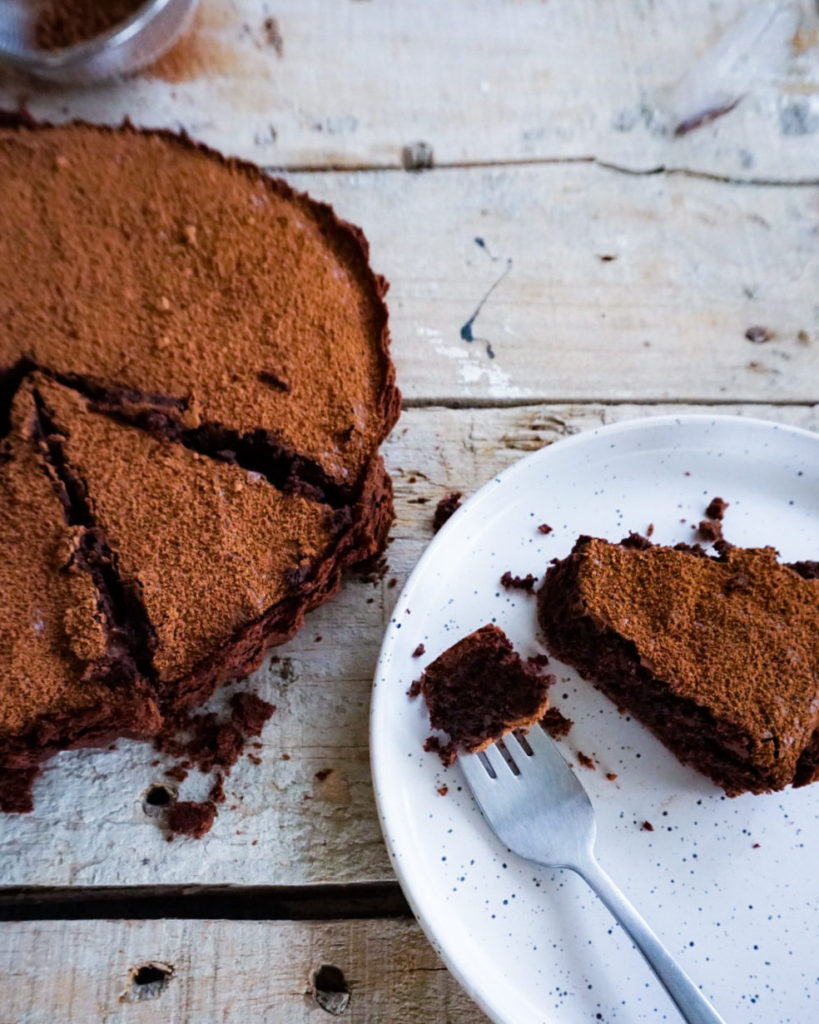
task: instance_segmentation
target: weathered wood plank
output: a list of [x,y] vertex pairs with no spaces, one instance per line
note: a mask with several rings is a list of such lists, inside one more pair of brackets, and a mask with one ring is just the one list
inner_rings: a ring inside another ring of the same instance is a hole
[[[443,5],[433,0],[327,3],[320,0],[280,0],[275,5],[254,0],[204,0],[194,32],[153,71],[118,86],[72,91],[43,89],[6,75],[0,83],[0,106],[25,102],[38,117],[117,121],[127,114],[138,123],[181,125],[215,146],[275,166],[402,166],[405,148],[423,140],[440,164],[595,157],[636,170],[665,166],[746,179],[815,179],[819,104],[816,52],[819,21],[814,5],[802,2],[802,27],[772,51],[758,45],[744,65],[740,93],[748,93],[732,112],[679,138],[670,131],[680,118],[697,114],[696,96],[718,96],[725,83],[715,70],[694,63],[726,37],[750,6],[742,0],[676,0],[662,4],[601,0],[453,0]],[[688,106],[680,107],[674,88],[689,73],[696,79]]]
[[392,282],[389,300],[400,384],[408,401],[565,400],[634,401],[815,401],[819,395],[819,254],[815,227],[819,189],[738,186],[677,176],[627,176],[589,165],[439,171],[416,176],[390,173],[291,175],[293,183],[332,203],[344,217],[362,225],[371,240],[373,264]]
[[[2,1020],[16,1024],[66,1024],[72,1022],[163,1024],[242,1024],[265,1021],[290,1024],[333,1018],[318,1008],[333,998],[316,992],[315,971],[324,964],[340,969],[349,988],[349,1000],[342,1018],[350,1024],[380,1024],[428,1020],[446,1024],[477,1024],[486,1020],[445,969],[414,921],[392,920],[321,923],[195,921],[59,921],[0,925],[0,983],[3,993]],[[139,985],[137,977],[160,979]],[[138,976],[139,966],[154,965]]]
[[[385,450],[396,487],[397,518],[388,552],[391,569],[377,586],[349,579],[335,601],[311,614],[303,631],[245,685],[279,706],[264,733],[260,765],[241,760],[227,784],[227,800],[211,833],[203,839],[167,841],[156,820],[145,813],[142,797],[151,782],[163,780],[162,765],[151,765],[157,755],[146,745],[124,742],[113,752],[67,752],[53,761],[37,785],[34,814],[0,817],[0,883],[4,886],[286,885],[375,881],[393,878],[377,822],[369,774],[367,720],[371,679],[381,638],[399,588],[432,535],[430,523],[436,501],[454,489],[467,494],[527,452],[573,432],[609,422],[668,412],[665,406],[542,405],[523,408],[465,409],[416,408],[405,412]],[[718,410],[762,417],[819,430],[819,406],[726,406]],[[195,798],[209,783],[194,775],[181,786],[182,798]],[[674,411],[708,411],[675,404]]]

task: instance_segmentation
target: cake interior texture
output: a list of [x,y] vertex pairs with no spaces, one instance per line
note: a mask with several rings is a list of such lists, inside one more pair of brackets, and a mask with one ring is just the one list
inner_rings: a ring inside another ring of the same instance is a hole
[[550,651],[604,691],[616,703],[642,721],[683,761],[710,776],[731,796],[747,791],[759,793],[812,782],[819,773],[819,591],[813,563],[780,564],[773,548],[744,549],[721,542],[714,557],[698,546],[662,547],[634,535],[619,544],[582,535],[569,556],[550,567],[538,595],[538,618]]
[[155,737],[182,710],[204,701],[220,682],[250,673],[268,647],[290,639],[308,611],[337,591],[344,569],[381,553],[393,514],[391,483],[378,450],[399,414],[400,400],[389,355],[384,280],[370,270],[366,239],[330,209],[249,166],[169,133],[103,128],[77,123],[54,128],[6,114],[0,117],[0,198],[5,224],[0,238],[0,642],[0,806],[28,810],[30,783],[45,758],[68,747],[105,744],[117,736]]
[[480,751],[513,729],[527,727],[541,720],[549,706],[548,689],[554,679],[542,670],[540,659],[522,660],[500,627],[488,624],[467,636],[445,651],[426,668],[414,691],[423,694],[432,727],[447,733],[448,739],[443,745],[434,740],[430,747],[439,751],[445,763],[451,763],[459,751],[470,752]]

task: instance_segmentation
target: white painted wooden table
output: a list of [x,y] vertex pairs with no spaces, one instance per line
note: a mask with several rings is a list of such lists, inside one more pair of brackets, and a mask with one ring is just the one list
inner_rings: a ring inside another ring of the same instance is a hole
[[[118,85],[66,93],[0,74],[0,103],[54,121],[72,117],[184,128],[200,140],[273,169],[366,229],[375,268],[389,278],[394,356],[406,405],[385,451],[398,494],[387,577],[376,585],[352,579],[248,685],[279,707],[264,734],[259,766],[243,759],[230,777],[226,805],[205,840],[167,842],[143,807],[144,792],[163,777],[151,748],[128,742],[112,753],[76,752],[57,757],[38,784],[34,814],[0,820],[0,1022],[56,1024],[61,1021],[154,1022],[319,1021],[333,1005],[312,983],[316,966],[329,963],[344,972],[351,994],[342,1016],[355,1022],[473,1022],[483,1019],[448,974],[402,906],[376,820],[368,768],[367,713],[375,655],[397,591],[430,538],[434,503],[454,489],[468,493],[523,454],[571,432],[634,416],[716,408],[819,429],[819,140],[819,20],[813,2],[793,3],[750,58],[719,77],[711,57],[753,5],[741,0],[297,0],[204,0],[193,33],[156,68]],[[678,136],[672,129],[727,88],[742,97],[731,112]],[[762,345],[745,337],[753,326],[773,335]],[[471,325],[473,343],[461,333],[487,295]],[[192,778],[181,793],[197,796]]]

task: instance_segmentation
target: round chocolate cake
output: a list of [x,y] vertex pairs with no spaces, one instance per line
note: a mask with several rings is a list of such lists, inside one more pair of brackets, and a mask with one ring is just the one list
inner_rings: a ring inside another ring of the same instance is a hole
[[251,672],[268,646],[284,642],[299,629],[305,612],[336,592],[342,570],[379,552],[392,518],[391,486],[378,451],[401,406],[389,355],[384,281],[369,269],[366,240],[330,210],[247,164],[229,160],[173,134],[75,124],[51,128],[8,119],[0,123],[0,279],[0,770],[5,807],[29,807],[27,789],[42,760],[58,750],[124,735],[151,736],[178,710],[205,699],[219,682]]

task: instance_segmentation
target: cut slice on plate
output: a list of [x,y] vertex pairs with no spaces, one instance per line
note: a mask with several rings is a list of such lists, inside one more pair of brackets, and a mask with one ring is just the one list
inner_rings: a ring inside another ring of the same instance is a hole
[[810,563],[793,568],[779,563],[772,548],[745,549],[721,543],[716,558],[695,546],[661,547],[633,535],[620,544],[582,535],[567,558],[550,567],[538,596],[538,616],[550,650],[650,727],[681,760],[706,773],[732,795],[747,791],[759,793],[812,781],[817,774],[816,737],[819,715],[819,585],[810,575]]

